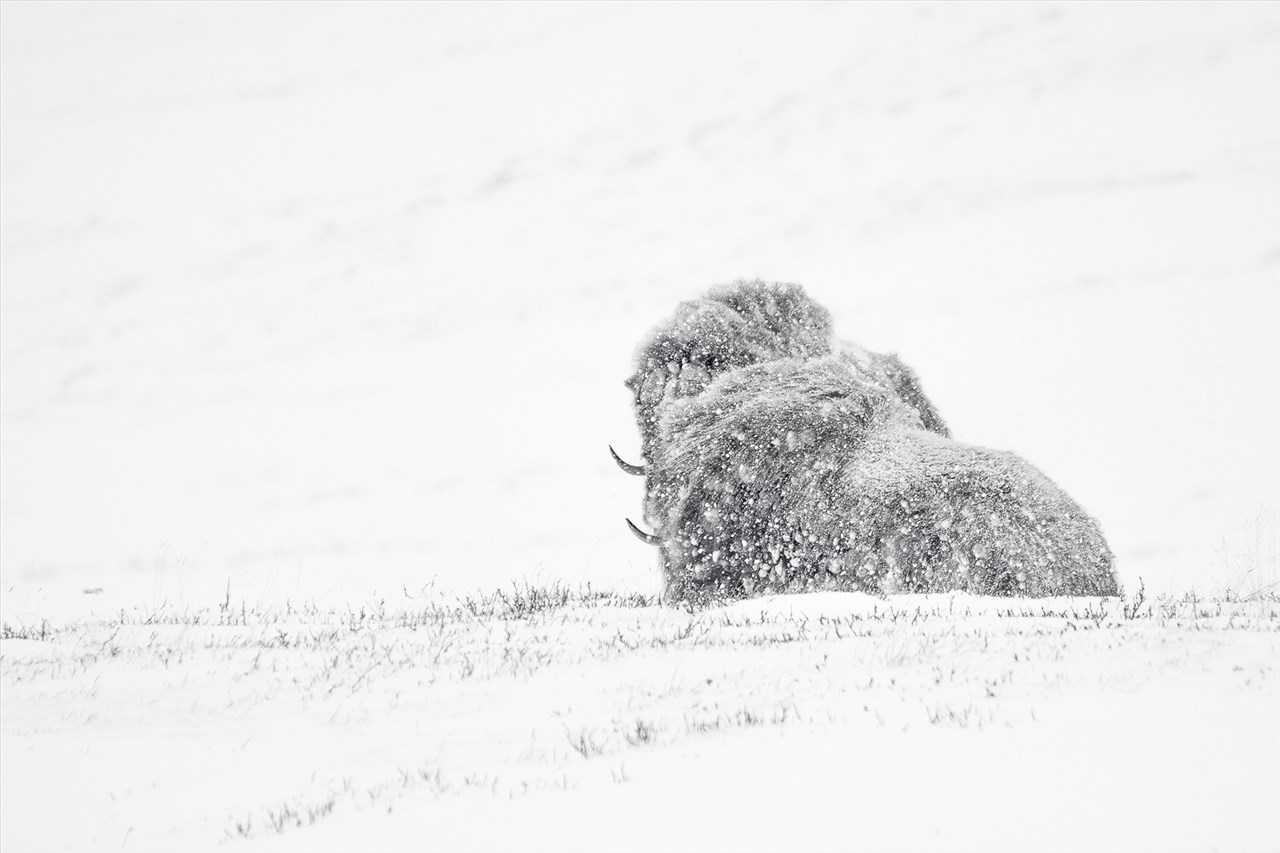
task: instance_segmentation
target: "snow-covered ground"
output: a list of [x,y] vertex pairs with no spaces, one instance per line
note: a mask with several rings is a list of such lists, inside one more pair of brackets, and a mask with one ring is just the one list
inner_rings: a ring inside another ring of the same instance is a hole
[[356,611],[243,610],[234,602],[200,611],[139,612],[111,623],[84,623],[3,641],[3,849],[414,849],[1275,850],[1280,843],[1280,602],[1139,604],[1093,599],[1016,601],[956,595],[880,598],[834,593],[750,601],[696,613],[604,597],[535,599],[513,590],[464,608],[416,598]]
[[[899,837],[982,848],[987,815],[1059,817],[1069,840],[1109,847],[1076,812],[1096,809],[1132,830],[1220,829],[1167,837],[1193,848],[1279,845],[1276,618],[1199,634],[1160,622],[1090,633],[1054,693],[1052,723],[992,716],[981,735],[921,722],[929,691],[895,693],[908,734],[893,720],[850,723],[860,681],[789,682],[787,657],[716,700],[791,694],[805,720],[665,743],[626,760],[630,782],[564,798],[544,710],[526,759],[512,746],[519,702],[565,690],[594,731],[626,709],[628,674],[596,663],[591,630],[568,631],[574,652],[547,691],[461,682],[426,719],[382,679],[376,694],[346,681],[305,715],[315,688],[236,687],[259,634],[160,627],[156,643],[192,651],[164,677],[139,615],[206,613],[228,599],[255,613],[312,613],[287,630],[322,632],[335,616],[523,582],[654,594],[660,581],[653,556],[621,522],[639,514],[640,484],[614,468],[605,445],[637,457],[625,378],[636,341],[682,299],[739,276],[797,281],[832,311],[839,336],[904,356],[961,441],[1019,451],[1101,520],[1129,591],[1251,594],[1276,582],[1280,495],[1280,7],[1273,3],[947,4],[4,4],[0,5],[0,618],[24,637],[50,620],[56,640],[0,639],[3,846],[210,844],[228,822],[282,802],[315,802],[337,780],[392,785],[395,771],[453,762],[437,784],[470,790],[465,772],[542,780],[548,789],[511,801],[425,793],[412,802],[455,804],[429,826],[409,815],[348,825],[386,846],[450,845],[554,818],[586,848],[603,825],[619,846],[665,840],[676,818],[729,826],[719,843],[777,846],[790,814],[860,817],[849,796],[918,833],[956,812],[975,818],[947,835],[812,836],[840,847]],[[981,756],[1035,784],[1002,782],[1014,808],[950,774],[893,761],[901,747],[916,761],[969,766]],[[634,636],[660,636],[690,616],[645,607],[624,617]],[[682,684],[702,654],[692,647],[633,676]],[[829,758],[852,768],[825,791],[780,759],[795,751],[800,769]],[[45,657],[84,655],[85,644],[123,654],[39,675]],[[399,737],[447,718],[455,725],[395,755]],[[735,678],[759,650],[749,645],[714,663]],[[353,801],[342,799],[332,819],[277,840],[303,846]],[[290,650],[277,665],[319,672],[319,657]],[[384,625],[369,643],[423,643]],[[930,809],[907,810],[912,784],[924,784]],[[100,800],[155,783],[174,793]],[[714,816],[698,810],[699,787],[716,792]],[[1255,744],[1216,753],[1223,736]],[[976,672],[999,664],[970,650]]]

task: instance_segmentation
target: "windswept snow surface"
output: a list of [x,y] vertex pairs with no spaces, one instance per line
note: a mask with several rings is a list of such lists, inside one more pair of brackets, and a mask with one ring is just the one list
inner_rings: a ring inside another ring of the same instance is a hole
[[635,344],[681,300],[740,276],[799,282],[832,311],[841,335],[908,361],[960,440],[1021,453],[1101,520],[1127,585],[1176,590],[1234,582],[1258,551],[1274,560],[1280,460],[1280,17],[1276,4],[704,5],[24,4],[3,4],[0,170],[2,449],[0,572],[6,618],[106,612],[141,601],[204,604],[231,590],[254,601],[360,601],[424,585],[486,589],[519,577],[656,590],[658,569],[621,522],[639,511],[641,485],[613,468],[605,444],[636,457],[626,376]]
[[102,623],[82,622],[3,642],[0,676],[7,702],[0,737],[4,849],[459,850],[846,849],[885,850],[1275,850],[1280,844],[1280,603],[1269,602],[1127,604],[1116,599],[989,600],[960,594],[879,599],[844,592],[759,600],[694,612],[607,597],[508,593],[461,608],[413,599],[359,611],[211,609],[144,612]]
[[[1172,618],[1091,630],[1063,650],[1017,622],[1018,692],[989,705],[981,680],[1009,669],[956,639],[824,640],[798,657],[748,645],[645,652],[642,665],[614,671],[609,609],[544,627],[562,653],[545,682],[463,678],[464,661],[431,662],[427,636],[389,623],[336,636],[331,668],[322,641],[344,618],[521,582],[655,594],[659,567],[621,522],[639,514],[641,484],[613,467],[606,444],[639,461],[626,378],[636,342],[679,301],[741,276],[797,282],[830,310],[842,337],[904,357],[960,441],[1019,452],[1100,520],[1129,592],[1254,592],[1275,583],[1280,504],[1280,6],[1274,3],[302,4],[5,3],[0,4],[0,616],[14,634],[0,641],[0,843],[7,849],[238,845],[461,846],[745,846],[1220,848],[1280,846],[1276,618],[1252,612],[1207,631]],[[654,713],[677,733],[660,745],[583,758],[564,732],[604,731],[610,750],[663,684],[678,692]],[[727,715],[800,706],[806,716],[689,735],[685,720],[704,698]],[[644,644],[701,618],[658,608],[620,609],[621,636]],[[492,617],[466,637],[473,664],[502,668],[506,621]],[[320,809],[335,790],[335,806],[314,825],[275,836],[261,829],[283,803]],[[972,665],[956,698],[935,696],[930,666]],[[896,676],[896,665],[914,674],[872,703],[859,692]],[[510,801],[482,780],[537,788]],[[931,723],[928,709],[953,709],[966,724]],[[386,643],[410,675],[382,672]],[[968,631],[938,615],[929,631]],[[819,649],[850,668],[820,669]],[[245,606],[238,627],[218,602]]]

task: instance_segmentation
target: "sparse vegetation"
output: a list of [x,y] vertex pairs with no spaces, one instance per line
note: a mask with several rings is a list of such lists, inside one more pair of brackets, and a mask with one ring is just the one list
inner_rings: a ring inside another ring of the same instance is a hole
[[[265,806],[230,811],[224,835],[232,840],[295,830],[352,810],[393,809],[404,797],[521,796],[534,790],[567,790],[595,781],[628,785],[632,760],[685,742],[773,731],[960,729],[1035,727],[1039,709],[1082,677],[1140,686],[1155,665],[1166,669],[1221,646],[1224,632],[1239,646],[1224,674],[1241,690],[1274,689],[1280,596],[1261,590],[1245,596],[1150,598],[1142,584],[1126,599],[1009,599],[948,595],[881,599],[852,595],[760,599],[696,611],[660,606],[651,598],[585,589],[516,587],[456,600],[427,595],[326,610],[309,603],[258,609],[228,597],[208,609],[178,609],[168,606],[120,612],[108,620],[0,626],[0,671],[9,733],[55,728],[71,735],[101,725],[140,731],[167,720],[183,738],[205,728],[252,732],[236,739],[228,769],[242,752],[267,757]],[[300,758],[280,762],[271,740],[293,738],[300,730],[319,745],[309,783],[302,785],[287,772]],[[392,752],[370,751],[362,744],[395,743]],[[14,717],[11,709],[38,709],[39,717]]]
[[1280,547],[1276,519],[1260,511],[1251,522],[1245,526],[1241,535],[1233,539],[1223,538],[1217,550],[1223,576],[1229,579],[1223,587],[1221,597],[1230,600],[1252,601],[1280,595]]

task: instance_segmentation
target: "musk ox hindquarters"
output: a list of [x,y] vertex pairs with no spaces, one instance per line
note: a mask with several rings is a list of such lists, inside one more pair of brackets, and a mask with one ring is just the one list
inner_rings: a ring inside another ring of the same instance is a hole
[[633,390],[645,464],[632,470],[646,476],[645,519],[655,532],[646,538],[660,548],[669,600],[699,602],[760,593],[835,588],[873,592],[961,590],[983,594],[1117,595],[1112,556],[1095,521],[1039,470],[1015,455],[955,442],[915,376],[896,356],[873,353],[832,337],[830,315],[794,285],[739,282],[685,304],[643,344],[628,386]]

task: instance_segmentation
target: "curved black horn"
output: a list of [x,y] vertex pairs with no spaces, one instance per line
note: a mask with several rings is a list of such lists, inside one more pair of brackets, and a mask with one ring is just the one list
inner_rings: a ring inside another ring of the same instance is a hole
[[620,468],[626,473],[639,476],[645,475],[645,469],[643,465],[633,465],[628,463],[621,459],[610,444],[609,448],[611,455]]
[[656,546],[660,545],[660,539],[655,535],[643,532],[628,518],[626,522],[633,534],[643,542],[650,545]]

